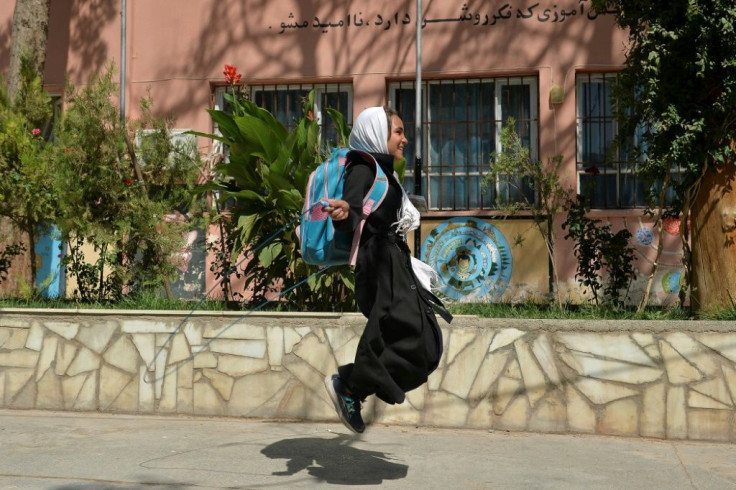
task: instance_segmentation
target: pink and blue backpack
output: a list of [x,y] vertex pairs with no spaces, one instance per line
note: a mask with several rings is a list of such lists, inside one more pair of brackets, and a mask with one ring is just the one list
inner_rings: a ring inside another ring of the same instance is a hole
[[[369,215],[378,208],[386,196],[389,185],[388,178],[373,156],[368,153],[347,148],[336,148],[328,160],[319,165],[311,174],[306,188],[305,199],[300,225],[297,229],[302,256],[306,263],[320,266],[343,265],[355,265],[360,238],[364,224]],[[352,234],[336,230],[329,216],[323,209],[325,198],[342,199],[347,156],[350,151],[359,153],[375,166],[374,181],[363,201],[363,213],[361,222]]]

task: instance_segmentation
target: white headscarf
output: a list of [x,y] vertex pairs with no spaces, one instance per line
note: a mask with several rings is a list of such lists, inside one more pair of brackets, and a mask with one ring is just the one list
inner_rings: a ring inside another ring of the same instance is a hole
[[388,154],[388,149],[387,144],[389,135],[387,118],[386,113],[383,107],[369,107],[361,112],[355,120],[349,140],[349,145],[351,149],[361,150],[367,152]]

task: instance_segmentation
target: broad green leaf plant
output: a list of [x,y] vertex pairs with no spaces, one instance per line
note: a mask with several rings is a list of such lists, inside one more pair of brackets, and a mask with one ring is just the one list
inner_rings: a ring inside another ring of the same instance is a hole
[[354,283],[352,270],[348,266],[334,267],[315,275],[319,269],[302,261],[296,230],[304,202],[304,194],[310,173],[327,157],[326,148],[331,144],[346,144],[349,129],[339,112],[327,109],[341,136],[338,142],[321,142],[319,125],[313,118],[314,91],[305,98],[302,115],[290,131],[268,111],[239,95],[232,76],[229,76],[231,92],[225,96],[233,111],[209,110],[219,134],[194,133],[223,142],[229,150],[229,161],[217,166],[214,180],[199,191],[216,191],[225,213],[237,225],[232,250],[233,261],[242,252],[246,258],[240,265],[247,289],[252,290],[254,304],[274,299],[283,291],[308,278],[308,282],[278,299],[280,307],[321,311],[354,310]]

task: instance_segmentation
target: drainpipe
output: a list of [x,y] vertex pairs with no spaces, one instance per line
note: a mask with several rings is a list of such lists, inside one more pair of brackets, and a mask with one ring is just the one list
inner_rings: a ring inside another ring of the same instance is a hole
[[[414,177],[414,195],[421,196],[422,160],[421,156],[422,146],[422,67],[421,56],[422,48],[421,44],[422,38],[421,34],[422,26],[422,0],[416,0],[416,70],[415,93],[415,154]],[[414,256],[420,259],[421,245],[421,226],[414,231]]]
[[124,124],[126,112],[126,50],[127,26],[127,0],[121,0],[121,43],[120,66],[120,112],[121,122]]

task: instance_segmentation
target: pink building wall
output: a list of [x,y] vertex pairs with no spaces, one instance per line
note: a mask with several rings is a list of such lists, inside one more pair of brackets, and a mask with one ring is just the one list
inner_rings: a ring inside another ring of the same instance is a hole
[[[326,2],[315,0],[217,0],[128,0],[126,97],[127,115],[137,117],[139,100],[150,92],[156,112],[175,114],[178,128],[210,132],[213,126],[205,109],[212,108],[214,87],[223,84],[223,64],[235,64],[247,84],[350,82],[353,90],[353,115],[368,106],[386,103],[388,82],[415,78],[415,1],[349,0]],[[462,78],[485,76],[532,76],[538,78],[539,122],[539,158],[562,154],[565,163],[564,184],[576,188],[576,73],[618,71],[624,62],[626,34],[615,26],[613,15],[594,15],[589,0],[523,1],[423,1],[423,75],[425,79]],[[65,77],[80,86],[110,61],[120,66],[120,1],[96,1],[52,0],[45,82],[49,91],[61,92]],[[7,66],[10,28],[14,1],[0,3],[0,70]],[[571,243],[560,241],[556,253],[563,279],[574,284],[575,261]],[[598,213],[625,221],[634,234],[639,226],[640,209]],[[548,96],[553,85],[562,86],[565,96],[562,104],[551,104]],[[428,217],[442,219],[455,214],[434,212]],[[199,139],[201,151],[208,151],[210,141]]]

